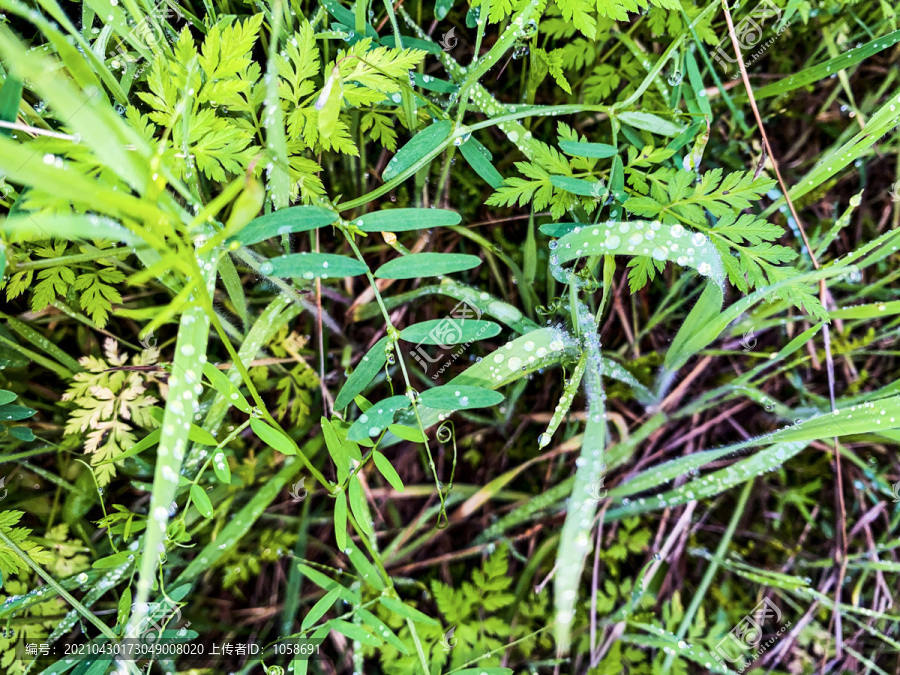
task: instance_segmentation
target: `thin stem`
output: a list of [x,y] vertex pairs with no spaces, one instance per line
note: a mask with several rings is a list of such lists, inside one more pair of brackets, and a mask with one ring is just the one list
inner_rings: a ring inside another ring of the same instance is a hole
[[39,576],[86,619],[96,627],[103,635],[112,640],[118,639],[116,634],[105,624],[69,593],[51,576],[42,569],[0,528],[0,541],[17,555]]

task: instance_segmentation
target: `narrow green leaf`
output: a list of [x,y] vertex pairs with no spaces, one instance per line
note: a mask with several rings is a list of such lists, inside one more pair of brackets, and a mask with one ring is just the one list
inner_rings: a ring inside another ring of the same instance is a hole
[[445,209],[409,208],[400,208],[379,211],[367,214],[352,222],[364,232],[397,232],[456,225],[461,222],[461,217],[457,212]]
[[390,432],[402,439],[412,442],[420,443],[424,443],[426,439],[425,435],[417,428],[397,424],[393,424],[388,427]]
[[210,382],[213,388],[226,399],[229,404],[233,405],[243,412],[250,414],[253,408],[237,388],[224,373],[211,363],[208,362],[203,365],[203,373]]
[[342,410],[353,401],[356,396],[363,392],[384,366],[386,362],[386,347],[389,339],[385,337],[378,341],[363,357],[355,369],[350,375],[335,400],[335,410]]
[[[405,35],[400,37],[402,42],[401,48],[407,48],[420,49],[429,53],[437,55],[441,54],[441,50],[439,45],[433,42],[410,37]],[[386,35],[378,40],[379,44],[388,47],[393,48],[397,46],[395,35]],[[416,86],[422,86],[417,79]],[[417,72],[415,75],[419,75]]]
[[473,170],[495,190],[502,186],[503,181],[503,177],[495,167],[489,150],[472,136],[466,142],[459,146],[461,153]]
[[385,596],[378,597],[380,603],[396,615],[409,619],[415,622],[428,625],[439,626],[439,622],[420,611],[408,605],[396,598]]
[[348,478],[351,467],[349,457],[344,450],[341,441],[338,437],[331,422],[323,416],[320,421],[327,449],[336,467],[338,476],[338,482],[343,483]]
[[[376,449],[373,453],[373,460],[376,467],[382,475],[395,490],[399,492],[403,492],[405,487],[399,475],[393,467],[389,460]],[[392,429],[399,425],[392,425]]]
[[9,431],[12,436],[18,440],[25,442],[32,442],[36,437],[31,429],[25,426],[9,427]]
[[724,326],[719,321],[713,321],[722,313],[723,295],[722,289],[714,283],[709,283],[677,332],[666,354],[665,361],[665,368],[673,372],[684,365],[691,356],[717,338]]
[[606,496],[603,484],[605,468],[606,416],[602,378],[603,364],[598,344],[586,340],[585,390],[589,392],[587,421],[582,439],[581,451],[576,464],[575,478],[570,495],[566,503],[566,517],[562,528],[556,562],[556,574],[554,578],[554,593],[555,615],[554,633],[559,653],[566,653],[569,649],[585,560],[590,549],[593,520],[600,500]]
[[36,410],[24,406],[11,404],[6,404],[4,405],[0,405],[0,421],[18,421],[30,418],[36,413]]
[[781,442],[810,441],[840,436],[879,432],[900,428],[900,396],[890,397],[849,406],[831,413],[816,416],[795,424],[765,437],[768,442]]
[[303,619],[301,625],[301,630],[306,630],[317,623],[319,619],[323,617],[341,595],[340,589],[336,588],[329,591],[313,605]]
[[455,320],[451,317],[443,319],[431,320],[412,325],[402,330],[400,334],[401,339],[415,344],[444,345],[450,345],[466,343],[476,340],[494,337],[500,333],[501,327],[495,322],[470,319]]
[[[21,100],[23,88],[22,81],[7,73],[6,78],[0,91],[0,120],[12,123],[16,121],[18,113],[19,104]],[[0,129],[0,134],[8,136],[11,134],[11,129]]]
[[605,187],[602,181],[590,181],[582,179],[559,175],[550,175],[550,181],[553,186],[575,195],[599,198],[605,193]]
[[383,173],[382,177],[385,182],[392,180],[409,169],[432,153],[436,152],[440,147],[442,142],[448,138],[453,128],[453,122],[446,120],[434,123],[419,132],[397,152],[389,162]]
[[190,490],[191,499],[198,510],[205,518],[212,518],[213,514],[213,508],[210,500],[204,489],[199,484],[192,484]]
[[158,443],[161,435],[161,429],[156,429],[125,451],[114,458],[105,460],[97,465],[101,465],[120,461],[137,455]]
[[120,552],[98,559],[92,563],[92,569],[106,569],[116,567],[130,561],[129,557],[134,555],[128,551],[120,551]]
[[420,395],[421,404],[430,408],[441,410],[453,410],[492,407],[503,401],[504,397],[501,393],[480,387],[464,385],[458,385],[452,383],[427,390]]
[[235,242],[242,246],[248,246],[278,236],[317,229],[335,222],[338,218],[338,213],[316,206],[296,206],[279,210],[252,220],[246,227],[233,235],[229,242]]
[[712,114],[710,105],[696,59],[692,51],[686,50],[684,54],[688,79],[701,112],[711,118]]
[[365,264],[355,259],[341,255],[324,253],[306,252],[277,257],[269,260],[260,266],[260,273],[268,276],[313,279],[341,278],[365,274],[368,268]]
[[389,644],[405,655],[409,655],[409,651],[406,646],[388,626],[374,614],[363,608],[357,608],[355,612],[366,626],[370,627],[373,633],[380,636]]
[[544,234],[551,237],[561,237],[573,231],[577,228],[584,227],[584,226],[577,223],[548,223],[540,226],[539,231]]
[[0,313],[0,317],[5,319],[9,328],[37,348],[43,351],[74,372],[80,372],[84,369],[76,360],[54,342],[46,337],[40,332],[28,324],[13,317]]
[[218,272],[235,311],[245,326],[248,320],[247,307],[247,302],[241,281],[231,257],[227,255],[223,255],[219,260],[218,267]]
[[676,123],[662,118],[651,113],[639,112],[625,112],[618,115],[619,120],[635,128],[648,131],[662,136],[675,137],[684,131],[685,127]]
[[347,536],[346,532],[348,511],[346,494],[342,491],[336,496],[334,514],[335,537],[338,550],[343,551],[347,546]]
[[212,446],[217,446],[218,442],[213,435],[204,429],[192,423],[190,426],[188,434],[188,439],[193,442],[203,445]]
[[324,138],[330,138],[336,128],[343,100],[343,81],[339,66],[335,64],[315,104],[315,108],[318,112],[317,123],[320,135]]
[[363,644],[376,647],[382,644],[378,638],[372,635],[362,627],[342,620],[335,619],[328,622],[333,629],[353,640],[361,642]]
[[364,533],[369,534],[373,531],[371,525],[368,510],[362,488],[357,477],[355,477],[348,483],[348,494],[350,510],[351,510],[357,523]]
[[351,563],[358,574],[365,582],[379,592],[384,591],[386,587],[384,581],[376,568],[353,541],[349,540],[348,545],[345,551]]
[[[792,199],[796,200],[814,190],[825,182],[838,177],[840,171],[861,157],[891,129],[897,125],[897,111],[900,107],[900,91],[895,90],[878,110],[867,119],[866,126],[841,146],[836,148],[826,157],[820,160],[802,179],[795,181],[793,186],[789,190]],[[783,205],[784,201],[783,195],[767,207],[760,216],[765,217]],[[841,264],[848,265],[852,262],[846,258]]]
[[291,181],[289,170],[287,142],[285,133],[284,114],[281,105],[276,103],[280,101],[278,89],[280,81],[277,63],[277,56],[280,42],[284,35],[282,12],[273,11],[270,15],[271,24],[266,67],[266,75],[264,79],[266,105],[262,118],[266,132],[266,148],[272,155],[268,175],[268,193],[275,209],[282,210],[288,206]]
[[124,625],[131,611],[132,599],[132,593],[129,585],[121,594],[117,608],[117,617],[116,626],[120,627]]
[[600,159],[611,157],[617,154],[616,147],[608,144],[568,141],[559,141],[559,147],[566,154],[574,156]]
[[374,404],[362,414],[358,418],[349,429],[347,436],[350,440],[359,441],[378,436],[392,423],[396,412],[411,406],[411,401],[406,395],[396,395],[380,401]]
[[296,455],[296,449],[292,443],[281,433],[262,420],[257,418],[251,418],[250,423],[251,428],[258,437],[265,443],[282,454],[289,455]]
[[373,275],[378,278],[391,279],[413,279],[423,277],[430,277],[468,270],[481,265],[481,259],[473,255],[449,253],[419,253],[404,256],[390,261],[381,266]]
[[212,460],[212,464],[214,472],[217,477],[222,484],[229,485],[231,484],[231,472],[227,457],[222,450],[218,450],[215,454]]
[[[448,80],[438,78],[432,75],[423,74],[416,72],[411,72],[414,86],[442,94],[452,94],[458,92],[460,86]],[[408,44],[414,41],[406,37],[403,41],[405,46],[423,50],[430,53],[441,54],[440,48],[433,43],[415,40],[415,44]]]
[[311,581],[326,591],[337,589],[341,598],[348,603],[354,605],[358,605],[362,602],[358,594],[322,573],[322,572],[305,564],[301,563],[297,565],[304,575]]

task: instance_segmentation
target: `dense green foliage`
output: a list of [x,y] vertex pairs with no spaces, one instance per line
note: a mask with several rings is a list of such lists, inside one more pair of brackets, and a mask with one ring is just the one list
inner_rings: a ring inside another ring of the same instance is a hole
[[[889,673],[900,668],[895,592],[900,540],[898,298],[900,227],[900,29],[889,2],[763,0],[757,6],[685,0],[488,0],[389,3],[96,0],[0,0],[0,264],[4,302],[0,330],[0,670],[11,673],[264,672],[426,674]],[[129,660],[97,653],[128,643],[204,648]],[[289,650],[314,645],[313,658]]]

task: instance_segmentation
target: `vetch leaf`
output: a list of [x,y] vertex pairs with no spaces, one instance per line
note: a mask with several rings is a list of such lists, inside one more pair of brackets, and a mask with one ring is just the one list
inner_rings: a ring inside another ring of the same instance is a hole
[[257,418],[251,418],[250,423],[251,428],[256,435],[265,443],[279,452],[286,455],[296,455],[296,449],[283,433],[276,430],[262,420]]
[[424,443],[426,439],[425,436],[420,429],[408,426],[397,424],[389,425],[389,431],[400,438],[411,442]]
[[369,626],[375,634],[381,636],[384,640],[403,654],[408,656],[409,652],[407,647],[385,623],[376,616],[367,610],[361,607],[354,610],[365,625]]
[[594,158],[601,159],[611,157],[617,154],[617,147],[607,144],[570,141],[559,141],[559,146],[562,151],[569,155],[581,157]]
[[335,410],[341,410],[351,403],[355,397],[365,389],[383,368],[386,362],[386,347],[389,339],[385,337],[375,343],[358,364],[356,368],[350,375],[335,400]]
[[564,191],[581,196],[585,196],[599,198],[604,194],[605,187],[602,181],[590,181],[582,179],[559,175],[550,175],[550,181],[553,186]]
[[348,637],[352,640],[358,641],[369,646],[381,646],[381,641],[360,626],[341,620],[334,619],[328,623],[334,630]]
[[217,446],[218,442],[213,435],[204,429],[192,423],[190,426],[188,434],[188,439],[193,442],[203,445],[212,446]]
[[442,147],[442,142],[448,138],[453,128],[453,124],[449,119],[432,124],[416,134],[413,138],[402,147],[389,162],[383,173],[382,177],[385,182],[392,180],[425,159],[431,154],[436,155]]
[[397,395],[385,399],[374,404],[355,421],[348,431],[347,436],[348,440],[359,441],[364,440],[370,437],[377,437],[392,423],[395,413],[410,406],[412,401],[406,396],[402,395]]
[[27,419],[36,414],[36,410],[24,406],[11,404],[6,404],[4,405],[0,405],[0,421],[17,421]]
[[35,440],[36,437],[31,429],[25,426],[17,426],[9,429],[10,434],[18,440],[25,442],[29,442]]
[[214,472],[217,477],[222,484],[229,485],[231,484],[231,473],[227,458],[222,450],[217,450],[212,460],[212,464]]
[[250,414],[252,410],[251,405],[224,373],[211,363],[208,362],[203,365],[203,373],[211,383],[214,389],[222,395],[232,405],[233,405],[243,412]]
[[441,410],[453,410],[492,407],[503,401],[504,397],[501,393],[480,387],[465,385],[456,385],[452,383],[427,390],[420,395],[421,404],[430,408]]
[[245,227],[230,238],[228,242],[236,242],[242,246],[248,246],[281,235],[314,230],[334,222],[338,219],[338,213],[317,206],[296,206],[277,211],[252,220]]
[[198,510],[205,518],[212,518],[213,514],[213,508],[210,500],[204,489],[199,484],[192,484],[190,490],[191,499]]
[[347,548],[347,536],[346,532],[347,524],[347,515],[348,511],[346,494],[342,491],[337,494],[335,501],[334,518],[335,533],[336,543],[339,550],[342,551]]
[[404,603],[400,600],[396,598],[385,596],[379,596],[379,602],[393,613],[404,618],[407,618],[417,623],[438,626],[439,622],[418,610]]
[[650,113],[640,112],[626,112],[618,114],[619,120],[635,128],[648,131],[662,136],[673,137],[677,136],[684,131],[685,127]]
[[419,253],[404,256],[390,261],[381,266],[373,275],[378,278],[389,279],[411,279],[441,275],[468,270],[480,265],[481,259],[473,255],[449,253]]
[[123,453],[99,463],[98,466],[109,463],[118,462],[137,455],[158,443],[161,435],[161,429],[156,429],[150,433]]
[[348,603],[356,605],[360,604],[361,598],[352,590],[340,584],[321,572],[300,562],[298,567],[305,577],[326,591],[337,589],[341,598]]
[[486,339],[498,335],[501,329],[499,325],[493,322],[473,319],[456,321],[448,318],[443,319],[429,320],[410,326],[402,330],[400,334],[401,339],[415,344],[444,345],[462,344],[480,339]]
[[128,557],[134,555],[128,551],[120,551],[120,552],[104,557],[93,562],[91,567],[94,569],[106,569],[115,567],[127,563],[131,559]]
[[492,160],[492,156],[489,150],[472,136],[466,142],[462,143],[459,147],[461,153],[473,170],[493,188],[496,190],[503,184],[503,177],[495,167]]
[[350,540],[345,551],[351,563],[361,578],[369,585],[381,593],[386,587],[384,581],[375,566],[369,560],[363,552]]
[[367,534],[371,534],[372,529],[363,491],[357,476],[348,483],[348,495],[350,508],[361,530]]
[[317,622],[334,604],[341,595],[341,589],[335,588],[328,592],[314,604],[304,618],[301,624],[301,630],[306,630]]
[[322,417],[320,422],[327,449],[336,467],[338,476],[338,480],[341,484],[348,478],[351,467],[349,457],[343,448],[343,446],[331,422],[327,418]]
[[540,226],[539,231],[544,234],[551,237],[561,237],[573,231],[577,228],[585,226],[577,223],[548,223]]
[[[393,488],[399,492],[403,492],[405,488],[401,479],[387,458],[377,450],[373,452],[373,459],[375,466]],[[392,425],[393,428],[399,425]]]
[[340,255],[334,254],[309,252],[285,255],[268,260],[260,266],[260,273],[268,276],[311,279],[320,278],[342,278],[364,274],[368,269],[365,264],[355,259]]
[[378,232],[382,231],[397,232],[438,227],[456,225],[461,222],[461,217],[457,212],[445,209],[409,208],[399,208],[379,211],[367,214],[353,221],[360,230],[367,232]]

